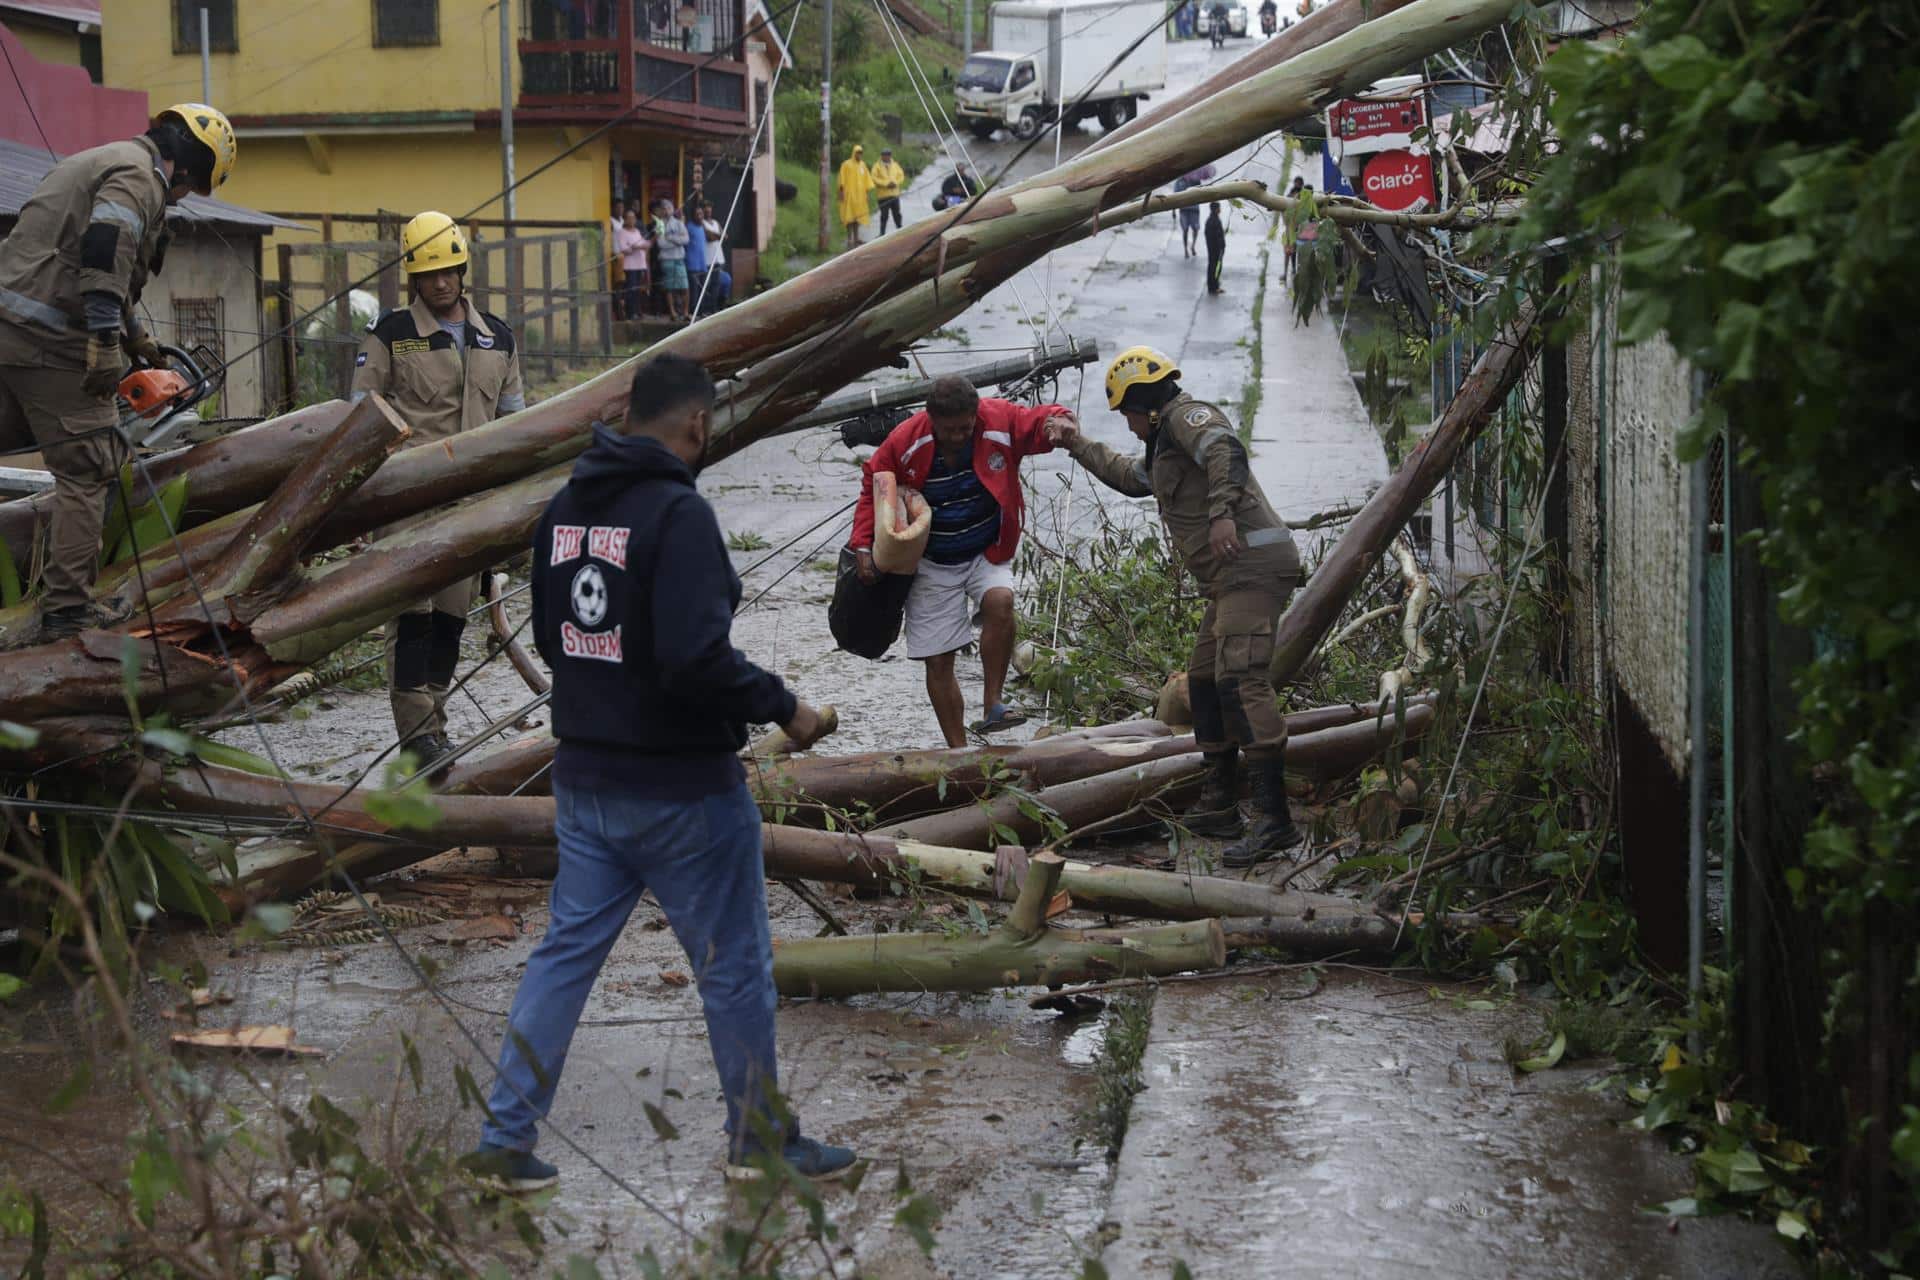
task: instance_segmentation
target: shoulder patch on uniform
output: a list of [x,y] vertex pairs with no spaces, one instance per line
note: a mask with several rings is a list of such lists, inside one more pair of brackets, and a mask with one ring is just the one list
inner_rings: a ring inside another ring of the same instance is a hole
[[422,353],[431,350],[432,344],[429,340],[416,337],[409,337],[389,341],[389,346],[392,354],[398,356],[416,353]]
[[364,367],[368,359],[368,353],[364,351],[356,353],[355,362],[355,367]]
[[512,353],[515,349],[515,338],[512,328],[501,318],[491,313],[482,311],[481,316],[485,324],[491,331],[492,343],[485,343],[476,330],[475,339],[476,343],[483,346],[492,346],[506,353]]
[[399,309],[384,312],[369,327],[369,331],[391,345],[397,340],[418,337],[410,310]]
[[1205,407],[1197,406],[1188,410],[1184,417],[1185,423],[1190,426],[1199,427],[1210,421],[1213,416],[1213,411]]

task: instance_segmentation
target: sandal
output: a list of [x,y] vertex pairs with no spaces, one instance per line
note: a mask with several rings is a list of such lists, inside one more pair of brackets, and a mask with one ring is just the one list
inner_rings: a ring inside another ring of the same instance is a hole
[[1015,727],[1027,722],[1025,714],[1011,708],[1002,702],[993,705],[984,719],[974,722],[970,727],[973,732],[980,734],[987,734]]

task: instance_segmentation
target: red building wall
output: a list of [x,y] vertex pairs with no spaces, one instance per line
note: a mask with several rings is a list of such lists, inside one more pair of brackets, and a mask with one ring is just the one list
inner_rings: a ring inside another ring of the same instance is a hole
[[144,131],[148,122],[147,94],[143,91],[108,89],[93,84],[84,68],[43,63],[32,57],[6,26],[0,24],[0,43],[12,65],[12,73],[0,75],[0,137],[33,147],[46,146],[63,156],[106,142],[131,137]]

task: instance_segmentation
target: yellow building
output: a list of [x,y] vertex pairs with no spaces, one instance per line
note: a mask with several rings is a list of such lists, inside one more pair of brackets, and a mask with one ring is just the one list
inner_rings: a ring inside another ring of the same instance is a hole
[[[292,213],[303,223],[438,208],[479,227],[503,216],[500,17],[497,6],[436,0],[296,0],[268,5],[226,0],[105,0],[102,21],[105,84],[145,90],[155,105],[201,96],[200,10],[208,14],[212,101],[230,115],[240,138],[239,164],[221,196],[255,208]],[[513,5],[513,47],[508,50],[519,221],[605,226],[612,198],[642,193],[685,199],[698,184],[724,217],[737,189],[741,199],[727,237],[736,277],[750,282],[773,225],[772,121],[757,148],[751,145],[776,67],[786,56],[758,0],[503,0]],[[368,222],[337,238],[370,240],[376,232]]]

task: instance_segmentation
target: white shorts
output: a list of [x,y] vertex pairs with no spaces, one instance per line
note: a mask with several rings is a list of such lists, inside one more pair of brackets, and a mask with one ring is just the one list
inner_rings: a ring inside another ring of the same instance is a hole
[[907,657],[918,660],[956,651],[973,641],[973,616],[986,592],[996,588],[1014,589],[1015,577],[1011,563],[993,564],[983,554],[963,564],[945,565],[922,558],[904,608],[904,627]]

